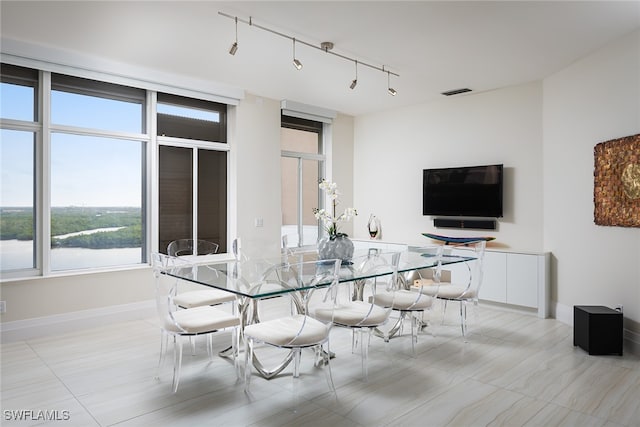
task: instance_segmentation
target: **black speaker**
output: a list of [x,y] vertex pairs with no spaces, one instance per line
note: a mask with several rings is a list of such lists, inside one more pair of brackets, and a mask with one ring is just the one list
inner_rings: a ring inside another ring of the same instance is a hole
[[458,219],[438,218],[434,218],[433,222],[435,227],[440,228],[474,229],[487,230],[496,230],[496,221],[492,219],[483,220],[479,219]]

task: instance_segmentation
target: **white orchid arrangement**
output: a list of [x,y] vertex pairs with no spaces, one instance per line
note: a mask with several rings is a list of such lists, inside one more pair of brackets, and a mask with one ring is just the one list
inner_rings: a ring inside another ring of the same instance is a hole
[[347,208],[339,215],[336,214],[340,193],[337,188],[337,184],[323,179],[319,184],[320,189],[326,192],[327,196],[330,200],[331,204],[331,211],[323,209],[314,208],[313,213],[314,211],[315,218],[322,221],[328,233],[330,239],[333,240],[338,237],[347,236],[345,233],[338,233],[338,223],[344,221],[348,221],[357,215],[357,210],[351,207]]

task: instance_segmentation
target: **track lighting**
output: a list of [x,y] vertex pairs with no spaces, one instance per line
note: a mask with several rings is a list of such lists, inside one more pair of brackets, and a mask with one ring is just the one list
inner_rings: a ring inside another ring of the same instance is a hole
[[217,13],[224,17],[235,20],[236,28],[236,40],[228,51],[233,56],[237,51],[238,47],[237,34],[237,26],[239,21],[250,26],[293,41],[293,52],[292,63],[298,71],[303,68],[302,62],[296,58],[295,52],[296,42],[301,43],[307,46],[355,63],[356,70],[356,74],[350,85],[350,89],[355,89],[358,83],[358,63],[374,70],[380,71],[387,74],[388,80],[388,93],[394,97],[397,93],[390,85],[390,75],[392,74],[399,78],[399,74],[386,70],[384,66],[380,67],[369,63],[358,61],[351,57],[331,51],[334,46],[332,42],[326,41],[318,45],[297,39],[289,35],[283,33],[255,23],[252,17],[246,20],[228,14],[220,11]]
[[238,20],[236,16],[235,21],[235,41],[232,45],[229,50],[229,54],[234,55],[235,55],[238,49],[238,45],[237,28]]
[[391,72],[387,71],[388,79],[388,85],[387,83],[388,89],[388,93],[392,96],[396,96],[397,92],[397,91],[390,86],[390,73]]
[[357,68],[358,62],[356,59],[355,64],[355,78],[350,85],[350,89],[352,89],[352,90],[356,87],[357,83],[358,74],[357,73]]
[[299,70],[303,68],[303,64],[295,57],[295,44],[296,40],[297,39],[293,38],[293,64],[296,69]]

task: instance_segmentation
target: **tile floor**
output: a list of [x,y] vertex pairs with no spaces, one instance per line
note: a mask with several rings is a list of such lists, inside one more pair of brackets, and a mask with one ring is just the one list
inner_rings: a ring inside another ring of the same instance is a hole
[[[444,326],[437,321],[420,335],[414,358],[409,336],[396,337],[386,344],[376,337],[371,340],[368,381],[363,381],[359,353],[351,354],[351,337],[349,331],[333,328],[331,349],[337,354],[331,364],[338,397],[330,392],[322,369],[314,367],[312,353],[303,353],[300,381],[293,382],[289,369],[270,381],[253,375],[250,395],[245,394],[230,360],[218,357],[208,360],[202,338],[198,341],[195,357],[186,348],[179,391],[172,395],[170,363],[165,366],[159,379],[155,379],[159,348],[159,332],[154,319],[120,323],[77,332],[1,345],[2,426],[25,425],[84,426],[454,426],[640,426],[640,357],[627,351],[624,356],[590,356],[572,344],[572,327],[552,319],[541,320],[531,314],[509,311],[481,304],[470,320],[470,336],[465,344],[456,325],[456,309],[449,308]],[[220,331],[213,342],[217,349],[225,348],[230,334]],[[262,353],[268,359],[279,355]],[[59,420],[42,420],[50,415]]]

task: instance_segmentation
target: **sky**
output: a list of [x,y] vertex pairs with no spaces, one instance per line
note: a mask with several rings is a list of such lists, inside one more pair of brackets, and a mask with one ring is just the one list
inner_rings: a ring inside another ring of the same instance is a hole
[[[91,206],[95,207],[114,206],[141,207],[142,203],[142,171],[146,141],[79,135],[57,132],[53,129],[51,137],[51,207],[74,206]],[[144,107],[141,103],[80,94],[57,90],[51,90],[51,122],[53,127],[60,125],[120,132],[141,136],[145,131],[143,124]],[[31,131],[2,129],[0,133],[0,164],[1,168],[0,207],[24,207],[33,205],[34,157],[34,135]],[[34,91],[32,87],[0,82],[0,118],[34,122]],[[219,113],[158,103],[158,112],[218,122]]]
[[[141,206],[142,188],[142,165],[146,142],[141,141],[67,134],[53,132],[51,138],[51,205],[55,207],[62,206]],[[143,134],[143,106],[138,103],[120,101],[53,90],[51,98],[52,124],[97,129],[111,130],[136,134]],[[32,206],[34,171],[33,159],[34,147],[33,132],[3,129],[0,134],[0,161],[2,181],[0,185],[0,206]],[[33,88],[2,83],[0,89],[0,115],[4,118],[33,121],[34,101]],[[211,116],[202,116],[211,121]]]

